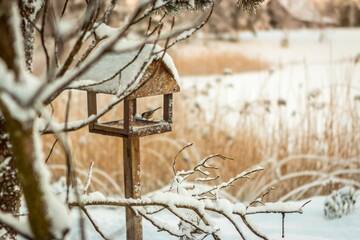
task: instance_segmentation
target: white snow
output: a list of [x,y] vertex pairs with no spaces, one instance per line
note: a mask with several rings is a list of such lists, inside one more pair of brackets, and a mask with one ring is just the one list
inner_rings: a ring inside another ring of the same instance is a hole
[[[243,107],[247,103],[251,103],[253,107],[257,108],[260,112],[264,110],[261,107],[265,101],[268,101],[272,110],[276,112],[267,116],[271,122],[278,118],[278,109],[276,108],[278,101],[285,100],[286,107],[279,109],[284,116],[292,121],[291,126],[297,127],[302,119],[298,118],[306,109],[306,104],[308,96],[315,91],[319,91],[321,96],[317,99],[316,104],[327,104],[330,97],[331,90],[335,87],[345,90],[347,86],[351,85],[349,100],[360,94],[360,66],[355,66],[348,63],[334,65],[333,67],[321,65],[309,65],[305,66],[293,65],[271,72],[265,71],[257,73],[249,73],[237,75],[225,76],[189,77],[183,78],[180,84],[183,91],[195,91],[196,97],[195,102],[198,103],[205,113],[208,121],[212,122],[217,110],[226,125],[225,128],[231,128],[235,126],[241,116],[240,113]],[[349,71],[353,74],[349,77]]]
[[183,32],[176,37],[176,41],[180,41],[184,40],[188,38],[197,31],[197,28],[195,27],[193,28],[192,28]]
[[44,1],[42,0],[22,0],[22,1],[25,6],[30,6],[28,7],[32,6],[34,8],[33,11],[31,11],[29,15],[29,19],[33,21],[35,20],[37,14],[42,7],[44,3]]
[[[339,219],[331,220],[327,220],[323,215],[323,205],[326,197],[315,197],[310,199],[311,201],[304,209],[304,214],[287,214],[285,218],[285,239],[290,240],[355,240],[360,233],[359,221],[360,217],[360,206],[357,205],[356,210],[350,214]],[[115,239],[124,239],[125,236],[124,209],[120,208],[112,208],[90,207],[90,213],[106,235]],[[281,214],[258,214],[248,216],[249,220],[257,226],[257,229],[264,233],[272,239],[281,239]],[[231,225],[224,218],[211,214],[210,219],[216,226],[220,228],[220,235],[225,239],[239,239],[239,237]],[[144,219],[143,234],[145,240],[158,240],[177,239],[164,232],[158,232],[157,229]],[[155,215],[155,216],[165,222],[176,227],[178,222],[168,211],[163,211]],[[92,240],[101,239],[93,229],[89,222],[86,220],[86,229],[88,237]],[[79,232],[78,227],[71,230],[71,239],[77,239]],[[77,211],[72,211],[73,223],[77,222],[78,215]],[[259,238],[254,237],[250,232],[246,231],[245,235],[254,240]],[[291,203],[291,205],[300,206],[305,201]],[[212,239],[210,237],[205,239]]]
[[0,96],[2,100],[7,106],[7,108],[11,110],[10,112],[13,117],[21,121],[26,121],[34,117],[35,113],[33,109],[25,108],[24,109],[23,104],[27,103],[40,84],[40,81],[36,77],[31,74],[27,72],[23,72],[19,82],[15,82],[14,76],[13,72],[9,71],[5,63],[0,59],[0,74],[2,78],[0,82],[0,87],[1,91]]
[[[289,48],[281,48],[280,43],[284,36],[283,32],[278,31],[266,32],[259,32],[256,36],[246,33],[240,33],[240,42],[236,44],[232,43],[228,44],[209,43],[209,47],[240,52],[251,57],[269,62],[271,69],[263,71],[229,75],[182,77],[180,83],[183,93],[191,93],[191,106],[199,105],[209,123],[215,121],[214,117],[220,117],[224,129],[228,129],[236,126],[244,115],[242,111],[248,103],[253,112],[266,117],[265,121],[272,123],[281,116],[288,120],[290,127],[297,127],[302,120],[303,112],[307,110],[308,96],[315,95],[313,106],[320,109],[328,104],[333,89],[338,89],[336,98],[338,106],[334,113],[342,116],[344,109],[339,106],[349,106],[360,93],[360,64],[356,64],[354,59],[360,52],[360,30],[352,29],[328,29],[324,30],[303,30],[290,32],[286,35],[289,39]],[[285,107],[278,107],[281,100],[285,103]],[[322,122],[319,121],[319,131],[323,128]],[[346,118],[340,117],[347,124]],[[269,104],[268,109],[264,106]],[[321,109],[318,114],[321,116]],[[318,39],[322,37],[322,42]],[[270,110],[267,115],[266,110]]]
[[[0,222],[5,223],[10,226],[17,231],[24,235],[31,237],[33,236],[30,226],[28,221],[24,219],[19,219],[8,213],[4,213],[0,211]],[[1,231],[4,231],[4,229],[1,229],[0,232],[0,237],[3,235]]]
[[35,162],[34,163],[34,169],[37,174],[40,181],[40,188],[43,193],[45,205],[47,209],[46,213],[47,213],[50,220],[52,233],[58,238],[62,238],[67,231],[71,225],[71,220],[69,217],[69,212],[67,208],[64,203],[62,203],[60,199],[56,197],[51,188],[50,183],[50,173],[48,169],[45,165],[43,155],[42,145],[40,137],[38,130],[37,120],[35,120],[34,125],[34,131],[33,133]]
[[95,34],[100,38],[103,38],[110,37],[118,33],[120,31],[116,28],[114,28],[104,23],[101,23],[101,24],[97,26],[95,30]]
[[[139,48],[133,49],[139,43],[138,40],[123,39],[118,42],[114,48],[115,52],[109,53],[104,56],[93,66],[69,86],[69,88],[76,89],[81,89],[103,93],[112,94],[119,94],[124,92],[131,84],[136,90],[136,86],[140,84],[142,79],[142,76],[146,69],[154,60],[159,60],[162,56],[162,52],[158,53],[161,49],[160,45],[146,44],[143,49]],[[171,58],[168,54],[164,54],[162,60],[175,80],[179,80],[178,72]],[[99,34],[106,36],[111,36],[117,33],[117,30],[107,26],[100,26]],[[116,51],[122,52],[126,49],[132,49],[124,53],[116,53]],[[121,73],[117,73],[121,70]]]
[[57,30],[59,34],[65,38],[66,37],[75,30],[76,24],[77,22],[75,20],[71,19],[63,19],[65,18],[61,19],[60,20],[58,23]]

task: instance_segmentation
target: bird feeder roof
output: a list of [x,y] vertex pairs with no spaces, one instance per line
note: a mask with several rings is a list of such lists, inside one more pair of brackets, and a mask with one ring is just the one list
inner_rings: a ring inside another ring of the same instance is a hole
[[123,95],[129,98],[133,98],[167,94],[180,91],[177,82],[179,78],[177,70],[172,59],[167,53],[163,54],[160,46],[152,44],[147,44],[142,47],[135,50],[125,52],[121,51],[135,45],[137,41],[125,39],[116,44],[114,51],[107,53],[98,61],[68,87],[70,89],[78,89],[98,93],[117,95]]

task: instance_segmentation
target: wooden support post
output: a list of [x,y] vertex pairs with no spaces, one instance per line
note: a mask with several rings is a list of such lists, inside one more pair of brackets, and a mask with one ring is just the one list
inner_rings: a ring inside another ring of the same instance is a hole
[[136,99],[125,99],[124,102],[124,129],[129,133],[133,132],[132,131],[132,129],[130,126],[132,121],[133,122],[135,119],[136,112],[137,110],[136,103]]
[[[87,91],[89,92],[87,92],[88,115],[89,117],[93,115],[97,115],[97,98],[96,93]],[[97,121],[96,119],[94,122],[89,123],[89,131],[91,132],[94,128],[94,123],[98,122]]]
[[164,121],[169,122],[167,123],[171,123],[173,122],[172,117],[173,119],[173,94],[165,94],[163,100],[163,117]]
[[[140,168],[140,144],[139,137],[132,137],[128,136],[123,138],[123,150],[124,172],[125,196],[127,198],[140,198],[141,196]],[[137,216],[132,210],[131,208],[127,207],[126,210],[126,228],[127,240],[142,240],[142,223],[141,216]]]

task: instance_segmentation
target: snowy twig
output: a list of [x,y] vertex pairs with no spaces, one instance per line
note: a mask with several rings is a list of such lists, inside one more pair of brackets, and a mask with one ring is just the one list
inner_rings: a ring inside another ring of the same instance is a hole
[[100,229],[92,218],[88,211],[87,210],[84,206],[79,205],[79,208],[84,212],[86,216],[89,220],[92,225],[97,233],[105,240],[106,240],[110,239],[105,236],[105,235]]
[[29,228],[28,222],[21,222],[15,217],[7,213],[0,211],[0,224],[7,226],[9,228],[18,234],[23,238],[32,240],[34,239],[33,234],[32,234],[30,229]]
[[94,161],[92,161],[90,165],[87,178],[83,191],[85,193],[87,193],[89,187],[91,182],[93,171]]
[[185,171],[180,171],[175,175],[185,178],[187,178],[197,172],[203,174],[201,175],[209,176],[209,172],[206,171],[201,168],[208,169],[218,169],[217,167],[210,165],[207,163],[211,160],[217,158],[225,160],[232,160],[232,158],[227,157],[220,154],[214,154],[206,157],[197,163],[193,168],[193,169]]
[[190,30],[185,31],[178,35],[174,41],[167,46],[168,47],[158,52],[159,53],[163,51],[165,51],[178,43],[185,40],[189,38],[195,33],[205,26],[208,21],[209,21],[214,9],[214,4],[212,1],[209,13],[205,18],[205,19],[200,22],[200,24],[199,24],[194,27],[189,29]]
[[56,138],[52,145],[50,150],[45,160],[45,163],[47,163],[51,156],[56,145],[58,141],[58,138]]
[[45,41],[45,30],[47,19],[46,20],[48,11],[49,0],[44,0],[44,4],[43,11],[42,20],[41,24],[40,33],[41,44],[45,55],[46,65],[46,71],[48,76],[49,76],[50,64],[50,58],[49,54]]
[[235,182],[240,179],[247,178],[249,178],[249,175],[256,173],[260,171],[263,171],[264,169],[260,167],[258,167],[245,171],[230,179],[226,182],[220,184],[210,189],[198,194],[200,196],[210,193],[213,193],[213,191],[217,192],[222,189],[226,188],[230,186]]
[[[162,221],[144,213],[143,211],[139,210],[138,209],[138,213],[147,220],[160,231],[165,231],[169,233],[170,235],[181,238],[187,235],[185,234],[184,234],[179,231],[173,227],[170,226],[169,227],[167,223],[163,222]],[[190,235],[189,237],[191,237]]]
[[175,177],[177,171],[176,170],[176,162],[179,155],[186,149],[192,146],[194,144],[192,143],[188,143],[188,144],[181,148],[177,153],[174,158],[172,166],[173,172]]

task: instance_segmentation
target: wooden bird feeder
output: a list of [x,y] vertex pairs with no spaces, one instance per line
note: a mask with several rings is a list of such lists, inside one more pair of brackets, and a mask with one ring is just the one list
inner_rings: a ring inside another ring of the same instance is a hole
[[[151,63],[147,68],[142,78],[138,83],[139,87],[126,97],[124,101],[123,119],[105,122],[96,121],[90,124],[89,125],[89,131],[95,133],[107,135],[123,137],[136,136],[140,137],[155,134],[171,131],[173,106],[173,93],[179,91],[179,86],[171,73],[160,59]],[[139,98],[162,95],[163,97],[163,105],[161,109],[163,112],[161,120],[151,120],[144,118],[137,114],[137,99]],[[105,93],[107,92],[95,91],[87,91],[88,111],[89,116],[97,114],[97,99],[96,95],[99,93]]]
[[[83,75],[68,88],[73,89],[78,89],[87,91],[87,96],[88,116],[96,115],[98,111],[97,106],[97,94],[109,94],[114,95],[119,93],[119,90],[133,89],[125,94],[124,105],[123,119],[119,120],[117,119],[110,121],[95,121],[89,124],[89,131],[93,133],[121,137],[123,138],[123,156],[124,172],[125,194],[126,198],[141,198],[140,165],[140,150],[139,137],[171,131],[172,127],[173,103],[173,93],[178,92],[180,89],[177,83],[178,74],[170,56],[166,54],[161,57],[149,58],[151,49],[153,50],[154,45],[146,45],[144,49],[140,53],[137,50],[127,54],[107,54],[94,66]],[[162,119],[156,120],[152,120],[141,118],[137,113],[137,99],[139,98],[163,95]],[[142,240],[142,230],[141,217],[136,215],[130,208],[126,208],[126,213],[127,235],[127,240]],[[126,66],[121,73],[117,72],[125,66]]]

